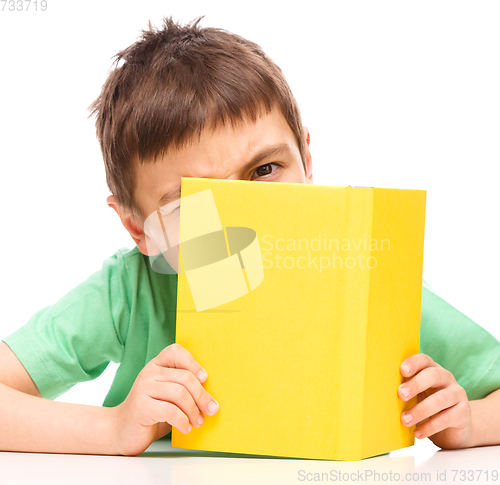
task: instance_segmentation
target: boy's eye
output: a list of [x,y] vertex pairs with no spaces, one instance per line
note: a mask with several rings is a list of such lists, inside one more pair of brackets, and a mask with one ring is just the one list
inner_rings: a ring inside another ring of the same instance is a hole
[[[275,173],[280,167],[281,166],[277,163],[269,163],[258,167],[255,171],[255,175],[258,177],[266,177]],[[273,165],[277,167],[273,171],[272,167]]]

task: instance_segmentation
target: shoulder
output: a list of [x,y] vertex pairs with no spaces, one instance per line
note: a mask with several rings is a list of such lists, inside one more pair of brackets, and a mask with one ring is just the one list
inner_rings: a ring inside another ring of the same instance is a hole
[[109,257],[103,261],[101,270],[90,276],[99,279],[98,284],[112,285],[114,287],[121,287],[121,290],[126,293],[130,304],[135,300],[141,291],[152,292],[157,291],[159,286],[162,286],[165,282],[160,275],[154,272],[149,261],[149,257],[145,255],[135,246],[134,248],[122,247]]
[[[108,280],[118,279],[120,284],[127,294],[131,306],[137,301],[141,305],[150,303],[150,298],[162,304],[167,304],[170,308],[174,300],[176,300],[177,280],[177,275],[172,270],[167,275],[165,271],[156,271],[152,268],[150,257],[142,253],[135,245],[133,249],[125,247],[119,249],[111,256],[103,261],[102,269]],[[156,267],[157,270],[162,268]]]
[[109,280],[117,278],[125,282],[132,284],[137,281],[137,275],[145,272],[147,273],[149,269],[148,262],[148,257],[141,253],[137,246],[132,249],[127,247],[123,247],[119,249],[113,254],[102,261],[102,266],[101,270],[95,273],[90,277],[100,277]]
[[119,249],[111,256],[103,261],[103,269],[108,269],[117,276],[130,279],[130,283],[137,284],[141,279],[145,279],[149,285],[161,284],[163,282],[171,280],[174,272],[169,270],[167,275],[165,271],[156,271],[152,268],[149,256],[145,255],[136,246],[132,249],[125,247]]
[[117,250],[114,254],[107,258],[103,262],[103,266],[120,266],[127,267],[140,266],[145,263],[144,256],[140,251],[136,245],[133,249],[127,247],[123,247]]

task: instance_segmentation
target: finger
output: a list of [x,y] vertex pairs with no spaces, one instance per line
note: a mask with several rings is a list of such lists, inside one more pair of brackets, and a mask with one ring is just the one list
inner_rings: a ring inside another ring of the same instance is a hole
[[423,392],[430,388],[439,389],[448,386],[454,382],[456,382],[452,373],[440,366],[438,367],[429,367],[425,368],[412,378],[399,386],[398,393],[401,399],[405,401],[409,400],[418,394]]
[[198,378],[200,382],[204,382],[207,379],[208,375],[205,369],[197,362],[189,351],[179,344],[175,343],[164,348],[153,360],[156,364],[166,367],[189,370]]
[[[216,414],[219,407],[218,403],[211,394],[207,392],[198,380],[194,376],[191,372],[181,369],[165,368],[160,366],[156,366],[156,370],[154,376],[154,381],[158,384],[170,382],[176,383],[184,387],[190,394],[196,407],[195,414],[190,414],[190,421],[197,427],[202,424],[203,418],[200,414],[200,411],[209,416]],[[155,385],[158,398],[162,399],[166,396],[164,388]],[[201,423],[198,423],[200,415],[202,417]]]
[[409,377],[417,373],[427,367],[442,367],[434,361],[431,357],[426,354],[418,353],[420,354],[415,354],[407,358],[401,363],[400,368],[400,373],[405,377]]
[[447,428],[465,428],[468,424],[466,418],[467,415],[464,409],[467,404],[464,400],[455,405],[440,412],[427,421],[423,424],[419,424],[414,433],[417,438],[422,439],[433,435]]
[[149,389],[148,396],[153,399],[172,403],[178,407],[187,417],[192,426],[196,427],[200,427],[202,423],[197,422],[201,415],[197,406],[188,390],[182,385],[172,382],[159,382],[155,381]]
[[401,418],[401,422],[406,426],[411,426],[415,424],[420,423],[424,420],[433,416],[443,410],[451,407],[463,400],[460,385],[447,387],[431,395],[410,409],[402,413]]
[[217,413],[219,408],[219,405],[217,401],[201,384],[194,376],[191,372],[183,369],[164,368],[158,365],[157,370],[158,373],[156,378],[160,381],[165,382],[175,382],[184,386],[189,391],[195,402],[199,410],[205,414],[211,416]]
[[184,434],[188,434],[192,429],[190,425],[188,417],[174,404],[170,402],[154,399],[150,399],[149,418],[155,423],[159,423],[166,422],[178,429],[178,430]]

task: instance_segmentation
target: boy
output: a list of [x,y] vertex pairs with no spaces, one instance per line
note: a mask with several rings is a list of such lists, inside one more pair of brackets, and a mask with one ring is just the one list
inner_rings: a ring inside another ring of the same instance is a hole
[[[91,106],[105,163],[107,183],[113,195],[107,199],[136,244],[134,250],[122,249],[103,262],[103,267],[53,305],[39,310],[27,324],[0,342],[0,428],[0,449],[8,451],[136,455],[142,453],[153,441],[167,435],[174,426],[184,433],[203,425],[203,415],[212,416],[218,412],[218,402],[202,388],[208,374],[186,349],[174,343],[177,276],[155,273],[149,265],[144,222],[150,213],[179,198],[181,176],[301,183],[313,183],[309,132],[302,125],[298,106],[279,68],[253,43],[222,30],[198,27],[199,20],[183,27],[166,18],[162,31],[151,28],[134,44],[118,54],[117,65],[106,80],[100,96]],[[422,296],[421,352],[402,361],[400,372],[408,380],[395,391],[403,401],[418,395],[418,404],[401,416],[403,425],[418,425],[414,434],[420,438],[428,437],[442,448],[461,448],[500,443],[500,368],[500,342],[437,296],[425,283]],[[51,401],[76,383],[98,377],[110,361],[121,363],[102,408]]]

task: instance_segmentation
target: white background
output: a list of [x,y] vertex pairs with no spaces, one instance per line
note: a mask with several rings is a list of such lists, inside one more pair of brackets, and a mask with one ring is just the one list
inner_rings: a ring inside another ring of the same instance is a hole
[[[131,248],[135,244],[105,200],[109,193],[93,120],[88,118],[87,106],[98,96],[114,55],[135,41],[149,20],[158,27],[166,14],[184,22],[205,14],[202,25],[224,28],[257,42],[282,68],[300,105],[304,123],[310,128],[315,183],[427,189],[427,201],[424,278],[448,301],[500,339],[500,319],[497,307],[500,284],[498,195],[500,106],[500,4],[496,1],[381,1],[309,2],[149,1],[97,1],[75,2],[49,0],[46,12],[0,12],[0,69],[1,251],[2,277],[0,339],[22,326],[39,309],[53,303],[101,267],[102,261],[123,246]],[[117,366],[112,363],[101,377],[92,382],[79,384],[58,400],[101,405]]]

